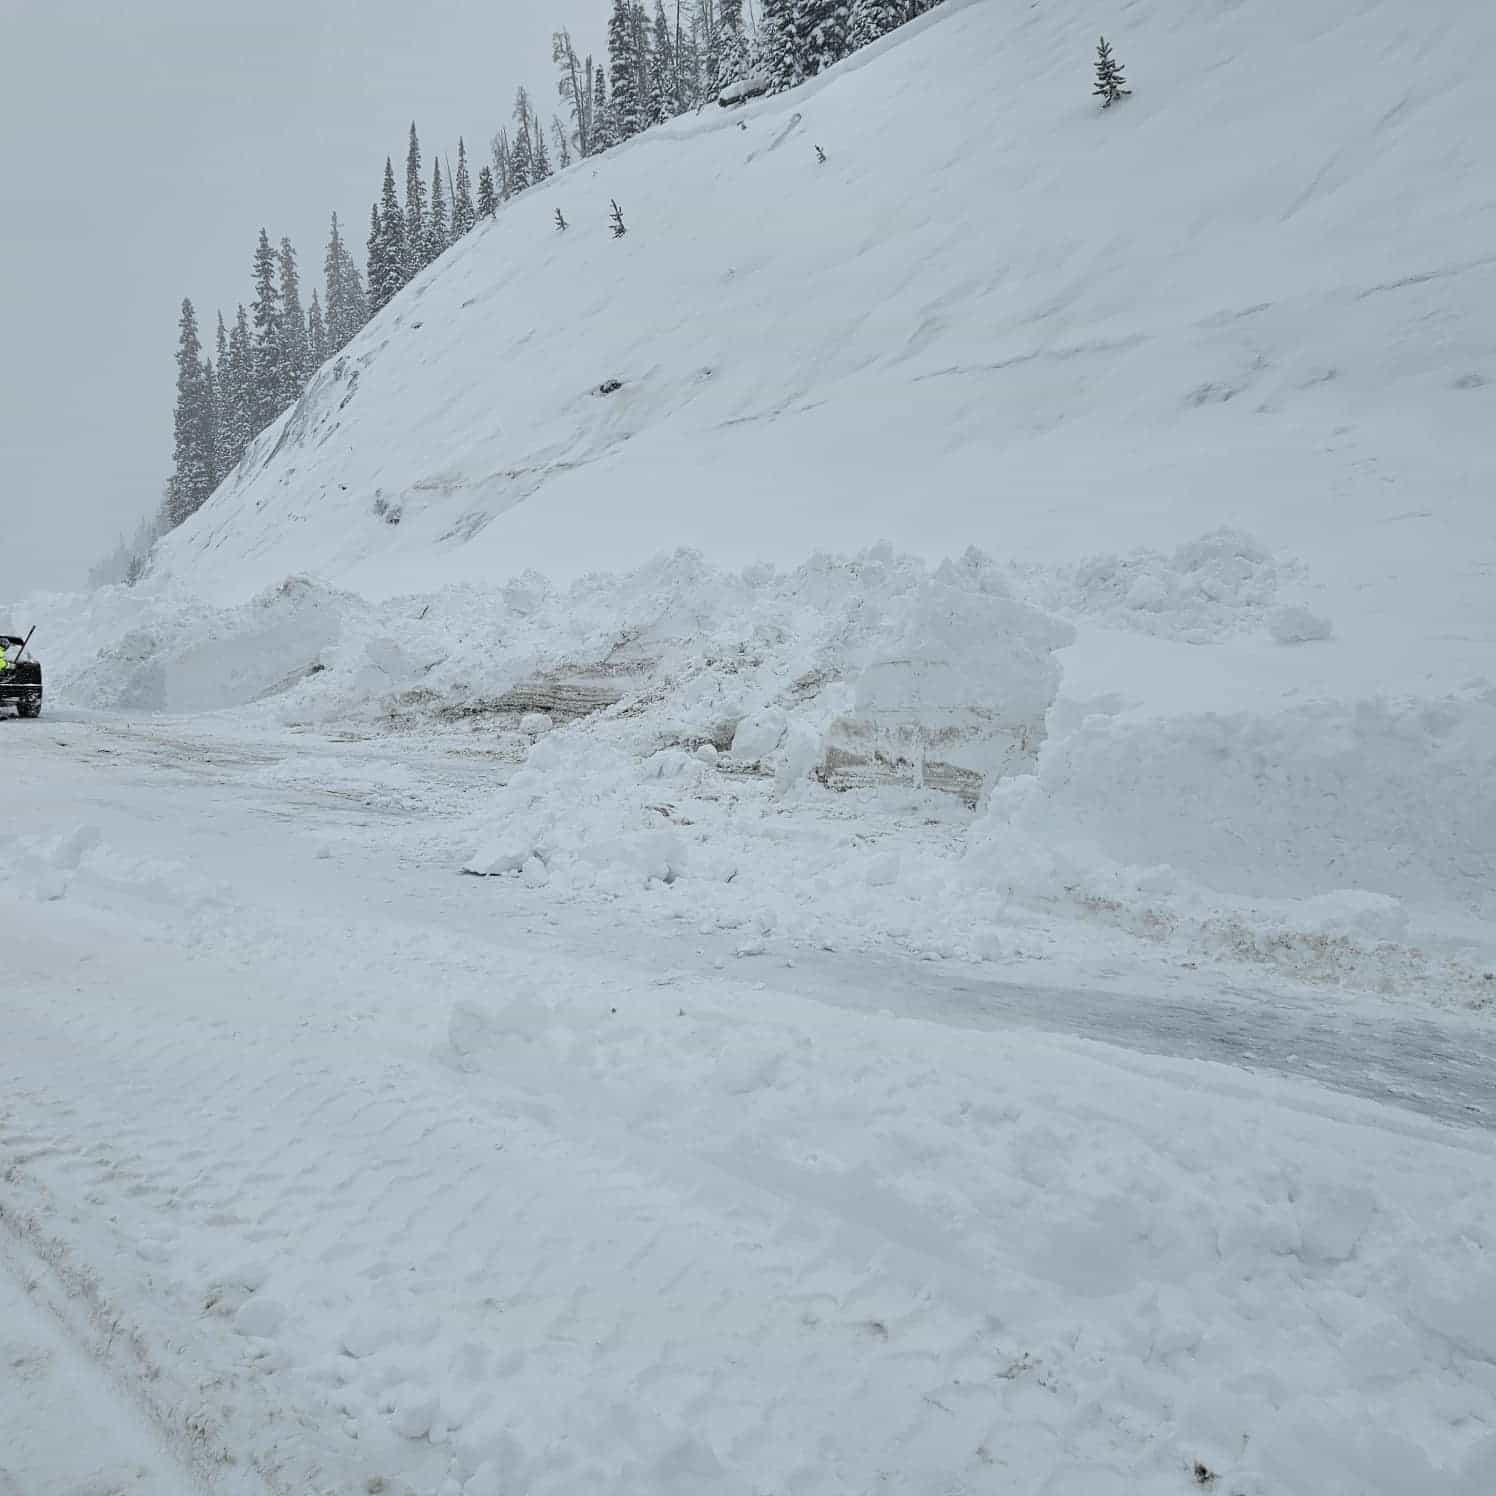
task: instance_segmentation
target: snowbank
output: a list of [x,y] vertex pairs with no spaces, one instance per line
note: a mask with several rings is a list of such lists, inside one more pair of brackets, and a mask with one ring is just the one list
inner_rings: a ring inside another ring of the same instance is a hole
[[1454,905],[1492,920],[1496,911],[1496,687],[1433,701],[1324,702],[1268,716],[1207,716],[1134,721],[1094,717],[1045,747],[1036,775],[994,794],[985,819],[973,832],[973,855],[996,874],[1009,844],[1042,845],[1077,862],[1096,861],[1154,869],[1154,881],[1191,880],[1224,892],[1258,897],[1311,898],[1346,888],[1429,906]]
[[[1168,556],[1143,551],[1050,570],[1005,567],[974,551],[934,566],[881,545],[851,557],[816,556],[794,568],[723,569],[683,550],[626,574],[594,574],[563,588],[535,574],[373,605],[304,578],[222,611],[165,586],[109,590],[46,619],[53,698],[115,711],[240,709],[288,726],[474,734],[506,782],[452,834],[452,855],[472,873],[516,876],[556,897],[617,897],[709,927],[851,946],[894,940],[918,952],[980,960],[1035,946],[1018,928],[1031,915],[1092,922],[1196,951],[1355,985],[1428,985],[1461,1001],[1489,1001],[1496,933],[1496,684],[1423,698],[1323,696],[1307,705],[1239,685],[1249,664],[1283,657],[1281,580],[1309,587],[1305,569],[1240,532],[1211,532]],[[281,788],[418,811],[426,800],[404,769],[325,757],[256,771]],[[1152,635],[1103,697],[1066,690],[1071,643],[1099,639],[1098,624],[1115,640]],[[1252,709],[1198,712],[1148,651],[1179,649],[1221,677]]]
[[1295,573],[1298,568],[1276,561],[1253,536],[1239,530],[1223,528],[1183,543],[1168,555],[1144,547],[1126,554],[1102,554],[1052,570],[1030,569],[1033,593],[1056,611],[1155,636],[1191,643],[1204,643],[1259,629],[1277,597],[1281,572]]

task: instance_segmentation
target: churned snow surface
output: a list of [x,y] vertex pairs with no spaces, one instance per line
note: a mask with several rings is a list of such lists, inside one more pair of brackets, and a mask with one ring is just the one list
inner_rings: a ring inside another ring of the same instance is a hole
[[[0,1077],[0,1496],[184,1490],[449,1496],[790,1492],[1483,1496],[1496,1489],[1496,460],[1496,202],[1490,191],[1492,11],[1468,1],[1136,4],[1121,15],[955,1],[794,93],[681,121],[559,175],[444,256],[331,363],[133,589],[17,602],[0,625],[36,628],[49,699],[40,723],[0,722],[11,787],[0,829],[5,997]],[[1134,95],[1103,115],[1086,92],[1099,22],[1127,68]]]
[[[0,1416],[26,1428],[0,1450],[0,1469],[22,1492],[173,1490],[147,1473],[163,1449],[208,1489],[235,1492],[705,1492],[929,1490],[1171,1493],[1202,1483],[1236,1493],[1486,1493],[1496,1467],[1496,1173],[1492,1035],[1469,1015],[1420,1019],[1285,988],[1249,990],[1207,971],[1144,967],[1079,938],[1048,962],[1007,968],[823,952],[784,933],[655,918],[638,906],[559,903],[546,883],[457,877],[430,828],[486,798],[493,762],[466,738],[351,741],[107,717],[42,725],[11,756],[32,791],[0,841],[9,980],[0,1073],[1,1263],[38,1303],[4,1324]],[[28,1411],[77,1382],[102,1433],[86,1467]]]

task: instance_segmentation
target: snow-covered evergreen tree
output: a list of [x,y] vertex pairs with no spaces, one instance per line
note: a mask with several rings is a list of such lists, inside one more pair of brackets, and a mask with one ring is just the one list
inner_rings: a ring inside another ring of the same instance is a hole
[[497,199],[501,202],[508,201],[514,192],[513,167],[513,153],[507,130],[501,127],[491,140],[492,172]]
[[677,78],[678,113],[684,113],[699,106],[703,102],[704,60],[712,45],[711,34],[715,27],[715,12],[713,0],[696,0],[691,5],[685,0],[677,0],[675,13],[676,35],[675,39]]
[[428,246],[428,229],[426,195],[422,166],[422,157],[415,123],[411,122],[406,167],[406,186],[404,244],[404,280],[409,282],[429,261],[426,251]]
[[477,200],[475,210],[480,219],[492,219],[496,214],[498,200],[494,185],[492,168],[485,163],[479,171]]
[[227,328],[220,309],[217,314],[214,355],[216,376],[214,394],[214,467],[220,479],[237,464],[237,457],[233,456],[233,436],[236,374]]
[[229,372],[226,397],[228,426],[221,440],[226,447],[226,471],[238,465],[254,435],[254,346],[246,307],[240,302],[229,341]]
[[798,0],[762,0],[760,20],[755,40],[753,68],[767,77],[773,90],[781,91],[797,84],[804,77],[796,26]]
[[364,288],[356,266],[342,238],[338,218],[335,212],[331,219],[330,235],[324,259],[326,356],[330,356],[343,348],[367,321],[368,309]]
[[216,486],[215,449],[212,407],[213,392],[210,373],[203,360],[195,312],[190,299],[184,299],[180,309],[174,437],[174,460],[164,517],[172,527],[181,524],[203,504]]
[[366,241],[366,281],[369,297],[371,315],[377,313],[388,299],[383,268],[384,240],[383,226],[378,202],[371,205],[370,226]]
[[212,484],[209,493],[216,487],[225,469],[222,462],[219,431],[220,407],[220,393],[217,372],[210,357],[203,360],[204,410],[204,427],[203,436],[204,458],[212,477]]
[[665,13],[663,0],[656,0],[650,51],[650,103],[651,123],[662,122],[681,112],[678,91],[679,78],[676,53],[670,22]]
[[801,75],[806,77],[815,76],[848,54],[848,0],[797,0],[792,9]]
[[460,136],[458,150],[458,161],[453,198],[452,211],[451,236],[454,242],[469,233],[474,226],[476,217],[471,181],[464,141]]
[[308,363],[309,373],[319,368],[326,360],[329,354],[329,348],[326,328],[317,290],[313,288],[307,323]]
[[282,407],[281,398],[286,382],[282,362],[284,350],[280,329],[280,298],[277,283],[277,258],[266,231],[262,226],[254,258],[254,296],[251,309],[253,326],[253,359],[249,402],[250,438],[256,436],[274,420]]
[[609,78],[612,101],[611,124],[618,140],[627,139],[642,130],[649,121],[649,104],[647,82],[647,59],[644,53],[644,32],[641,9],[629,0],[614,0],[608,27]]
[[603,67],[598,66],[593,73],[593,98],[592,127],[590,140],[591,154],[598,154],[616,144],[618,139],[614,123],[612,106],[608,96],[607,74]]
[[425,260],[429,263],[441,255],[451,242],[451,229],[445,183],[443,177],[442,164],[439,158],[434,164],[428,219],[426,229]]
[[389,302],[406,281],[405,213],[399,200],[391,160],[387,157],[381,201],[372,209],[367,268],[368,289],[371,312],[377,312]]
[[1108,108],[1120,98],[1129,94],[1131,90],[1125,87],[1125,79],[1121,64],[1114,58],[1109,43],[1101,36],[1095,65],[1096,79],[1092,92],[1102,99],[1102,108]]
[[[590,54],[584,62],[577,54],[568,30],[564,28],[553,34],[552,55],[559,72],[556,91],[563,101],[572,121],[571,140],[579,157],[585,157],[593,153],[592,130],[594,99],[592,78],[593,66]],[[563,151],[558,139],[558,155]],[[562,168],[568,163],[563,159]]]
[[512,195],[527,190],[535,180],[530,105],[527,91],[522,84],[517,91],[514,108],[515,134],[509,152],[509,190]]
[[848,50],[854,51],[875,41],[895,29],[911,16],[913,8],[909,0],[851,0],[848,24]]
[[553,115],[552,126],[552,136],[555,142],[557,154],[556,170],[564,170],[571,165],[572,157],[569,133],[559,115]]
[[751,52],[743,14],[743,0],[719,0],[717,16],[714,64],[710,85],[714,94],[747,76],[751,66]]
[[546,143],[545,129],[537,111],[531,116],[530,131],[532,146],[532,164],[533,182],[537,184],[552,175],[552,168]]
[[309,361],[306,320],[300,296],[299,277],[295,252],[288,238],[282,237],[278,259],[279,278],[278,335],[282,350],[280,362],[281,384],[278,394],[277,413],[297,400],[304,391],[309,371]]

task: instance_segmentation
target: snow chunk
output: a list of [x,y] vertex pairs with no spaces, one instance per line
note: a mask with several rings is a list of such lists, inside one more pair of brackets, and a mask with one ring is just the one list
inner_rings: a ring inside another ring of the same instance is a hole
[[1143,548],[1127,554],[1100,554],[1053,574],[1030,574],[1028,587],[1037,601],[1071,615],[1089,618],[1134,631],[1197,644],[1219,639],[1257,627],[1274,600],[1279,582],[1279,566],[1249,533],[1222,527],[1178,546],[1170,555]]
[[734,757],[743,760],[761,760],[767,758],[779,747],[788,729],[788,716],[782,709],[772,708],[744,718],[737,726],[730,749]]
[[439,1398],[426,1389],[407,1386],[401,1389],[396,1400],[392,1421],[396,1432],[406,1439],[417,1440],[427,1437],[431,1432],[440,1410]]
[[1269,634],[1276,643],[1286,645],[1330,639],[1333,631],[1330,620],[1314,613],[1302,605],[1292,605],[1277,609],[1268,617]]
[[285,1321],[287,1312],[283,1305],[273,1299],[254,1294],[238,1310],[234,1319],[235,1330],[242,1335],[259,1338],[270,1338],[276,1335]]

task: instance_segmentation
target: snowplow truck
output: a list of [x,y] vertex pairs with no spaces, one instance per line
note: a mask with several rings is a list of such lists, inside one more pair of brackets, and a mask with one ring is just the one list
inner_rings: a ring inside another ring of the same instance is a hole
[[30,635],[25,637],[0,635],[0,649],[4,656],[4,668],[0,668],[0,707],[13,706],[18,717],[35,718],[40,715],[43,696],[42,671],[39,662],[26,656]]

